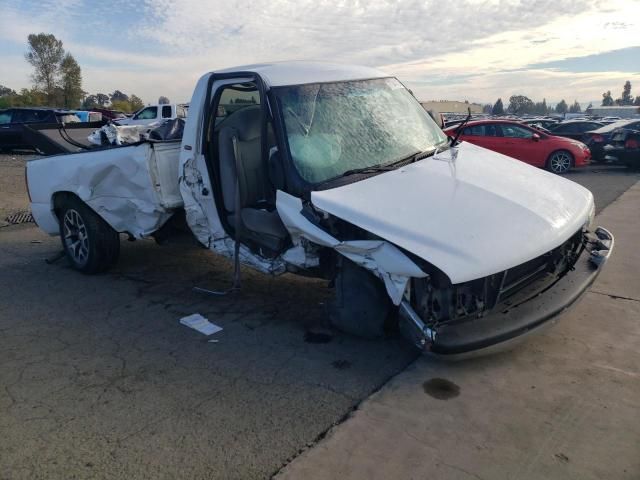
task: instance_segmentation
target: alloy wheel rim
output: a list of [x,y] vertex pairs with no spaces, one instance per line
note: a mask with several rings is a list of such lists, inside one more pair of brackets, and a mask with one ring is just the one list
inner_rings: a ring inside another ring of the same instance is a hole
[[557,153],[552,156],[551,161],[551,168],[554,172],[559,173],[563,173],[569,170],[571,165],[571,159],[567,154],[563,153]]
[[81,216],[76,210],[71,209],[66,211],[63,221],[64,242],[68,252],[75,262],[81,266],[87,263],[89,252],[89,241],[86,226]]

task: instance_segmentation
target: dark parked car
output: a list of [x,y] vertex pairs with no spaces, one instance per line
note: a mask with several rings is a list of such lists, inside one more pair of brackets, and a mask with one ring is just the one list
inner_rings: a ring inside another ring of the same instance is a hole
[[612,133],[610,144],[604,147],[605,155],[610,155],[615,157],[630,168],[635,169],[640,168],[640,130],[633,130],[626,128],[619,128]]
[[93,112],[98,112],[102,114],[103,119],[108,120],[114,120],[128,118],[128,117],[125,113],[120,111],[98,107],[90,109]]
[[640,130],[640,119],[628,120],[621,120],[604,126],[592,131],[586,132],[584,140],[591,152],[592,158],[595,162],[603,162],[605,159],[605,146],[610,143],[613,133],[620,128],[624,128],[634,130]]
[[74,114],[67,111],[47,108],[11,108],[0,111],[0,150],[21,149],[34,149],[34,147],[29,141],[24,138],[23,131],[23,125],[28,124],[46,124],[75,123],[80,122],[79,118]]
[[531,119],[523,121],[526,125],[534,127],[540,127],[543,129],[548,131],[551,128],[555,126],[559,123],[558,120],[544,119]]
[[584,141],[584,136],[587,131],[591,131],[599,128],[603,126],[603,124],[595,121],[576,120],[574,121],[569,121],[563,122],[552,127],[548,128],[552,135],[565,137],[580,141]]

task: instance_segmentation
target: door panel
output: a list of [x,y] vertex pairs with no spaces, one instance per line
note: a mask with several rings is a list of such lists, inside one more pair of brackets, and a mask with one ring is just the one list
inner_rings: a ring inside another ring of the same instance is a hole
[[15,111],[8,111],[3,114],[3,119],[6,123],[0,124],[0,147],[15,147],[21,145],[22,129],[22,123],[17,123]]
[[501,129],[503,137],[503,145],[507,155],[532,165],[537,166],[544,166],[546,146],[545,139],[541,138],[536,141],[533,138],[535,131],[524,126],[511,124],[502,124]]

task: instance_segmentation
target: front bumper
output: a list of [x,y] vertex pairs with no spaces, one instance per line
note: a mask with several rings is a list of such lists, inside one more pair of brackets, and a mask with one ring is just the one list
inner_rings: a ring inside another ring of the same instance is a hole
[[606,156],[612,157],[621,163],[625,164],[629,166],[640,166],[640,152],[637,150],[628,150],[623,147],[619,147],[611,145],[607,145],[604,149]]
[[498,305],[489,313],[482,317],[453,324],[445,324],[431,328],[425,325],[406,299],[400,304],[400,324],[402,332],[417,346],[426,353],[440,357],[453,358],[476,356],[506,349],[512,344],[530,334],[556,322],[558,316],[564,312],[578,300],[595,280],[611,254],[614,244],[613,235],[602,227],[598,227],[593,234],[597,237],[590,251],[585,249],[571,270],[544,290],[528,298],[515,303]]

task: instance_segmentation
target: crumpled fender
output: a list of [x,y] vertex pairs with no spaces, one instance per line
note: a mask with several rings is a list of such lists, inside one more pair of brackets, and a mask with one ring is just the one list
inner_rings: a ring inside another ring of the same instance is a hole
[[420,278],[427,276],[418,266],[393,244],[383,240],[370,240],[340,241],[311,222],[301,214],[302,206],[302,200],[281,191],[277,191],[276,207],[280,216],[291,236],[294,246],[283,255],[283,259],[287,262],[302,268],[306,268],[317,265],[317,257],[307,252],[303,244],[303,239],[319,245],[333,248],[347,258],[378,276],[384,283],[388,294],[394,304],[398,306],[401,301],[409,279],[413,277]]
[[[149,161],[152,151],[146,143],[141,145],[110,149],[96,152],[84,152],[36,160],[29,166],[29,173],[33,178],[30,188],[34,193],[33,204],[44,204],[45,199],[51,211],[53,210],[52,198],[54,193],[67,192],[74,193],[90,207],[114,229],[119,232],[128,232],[138,239],[153,233],[171,217],[172,212],[162,207],[159,203],[158,195],[149,175]],[[55,183],[49,184],[53,177]]]

